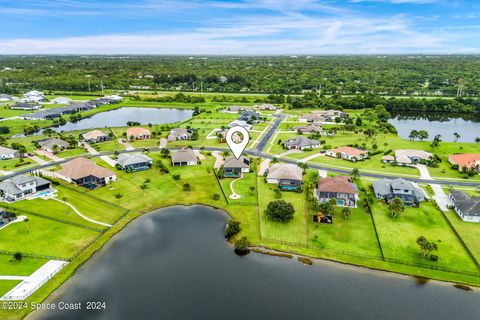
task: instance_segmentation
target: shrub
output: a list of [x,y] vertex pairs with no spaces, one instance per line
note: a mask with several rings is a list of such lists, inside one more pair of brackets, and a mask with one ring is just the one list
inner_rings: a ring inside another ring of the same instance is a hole
[[235,220],[229,220],[226,227],[224,234],[227,239],[235,235],[240,232],[240,222]]
[[212,198],[214,199],[212,200],[219,200],[220,199],[220,195],[218,193],[214,193],[216,194],[213,194]]
[[172,178],[175,180],[179,180],[180,178],[180,174],[175,174],[171,176],[173,177]]
[[242,237],[242,238],[236,241],[234,246],[234,250],[237,255],[245,255],[249,253],[250,251],[248,247],[248,242],[247,237]]

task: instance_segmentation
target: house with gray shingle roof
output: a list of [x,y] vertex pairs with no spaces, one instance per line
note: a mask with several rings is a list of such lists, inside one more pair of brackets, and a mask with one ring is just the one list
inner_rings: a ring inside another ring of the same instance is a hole
[[246,173],[250,172],[250,160],[249,158],[244,156],[240,156],[238,159],[233,156],[230,156],[225,159],[224,168],[223,166],[224,172],[224,176],[227,177],[237,177],[241,176],[242,173]]
[[418,206],[420,202],[425,201],[427,197],[423,190],[412,183],[401,178],[393,179],[388,179],[384,178],[384,179],[377,180],[372,183],[375,195],[379,199],[385,200],[388,203],[396,197],[401,198],[405,205]]
[[194,131],[191,129],[179,128],[175,128],[171,130],[167,138],[168,141],[185,140],[189,140],[192,138]]
[[57,138],[49,138],[49,139],[37,141],[37,142],[42,150],[53,153],[63,150],[69,147],[70,146],[67,142]]
[[471,197],[464,192],[452,189],[450,192],[449,198],[451,202],[452,206],[454,210],[463,221],[480,223],[480,197]]
[[47,180],[40,177],[23,175],[17,175],[10,179],[0,182],[0,193],[3,198],[7,201],[14,201],[23,199],[29,195],[31,195],[41,191],[44,191],[50,189],[51,183]]
[[190,149],[184,149],[180,150],[171,152],[171,156],[172,166],[182,166],[197,165],[198,161],[196,155],[194,151]]
[[16,150],[9,148],[1,146],[0,147],[0,160],[12,159],[20,157],[19,156],[19,152]]
[[285,147],[290,150],[292,149],[296,149],[300,150],[317,148],[320,147],[320,143],[318,140],[306,138],[306,137],[299,136],[299,137],[290,138],[285,141]]
[[150,157],[140,153],[121,153],[118,157],[116,164],[119,168],[127,172],[133,172],[145,170],[150,169],[152,165],[153,161]]
[[272,166],[268,171],[266,179],[267,183],[273,184],[277,184],[280,189],[287,190],[296,190],[301,189],[303,176],[303,170],[296,165],[292,164],[283,164],[277,163]]

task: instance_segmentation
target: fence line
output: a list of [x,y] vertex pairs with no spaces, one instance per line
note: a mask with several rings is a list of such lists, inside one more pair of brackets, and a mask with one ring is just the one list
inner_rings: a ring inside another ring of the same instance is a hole
[[213,171],[217,182],[223,195],[225,200],[228,205],[229,203],[229,201],[222,187],[219,179],[216,172],[215,168],[214,167]]
[[85,229],[97,232],[101,232],[103,230],[101,229],[85,225],[78,223],[65,220],[58,218],[48,216],[34,212],[21,209],[2,204],[2,207],[13,212],[23,213],[38,217],[49,220],[61,223],[66,224]]
[[69,261],[69,259],[67,258],[54,256],[37,254],[30,253],[26,252],[16,251],[0,250],[0,254],[4,255],[8,255],[12,256],[17,253],[22,253],[20,254],[24,257],[36,258],[41,259],[54,260]]

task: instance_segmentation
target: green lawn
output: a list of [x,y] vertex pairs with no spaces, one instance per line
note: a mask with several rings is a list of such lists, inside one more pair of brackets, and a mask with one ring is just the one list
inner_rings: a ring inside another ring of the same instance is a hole
[[[230,186],[231,182],[235,179],[229,178],[220,179],[221,186],[228,199],[229,203],[242,202],[257,203],[256,180],[256,170],[252,170],[253,172],[248,173],[244,173],[242,178],[236,180],[233,184],[233,188],[236,194],[238,194],[242,197],[239,199],[232,199],[228,196],[232,194]],[[253,187],[256,189],[252,192],[249,187]]]
[[[19,201],[9,204],[10,207],[28,211],[41,214],[45,216],[51,217],[74,223],[76,223],[90,227],[94,227],[100,229],[104,228],[102,226],[92,223],[84,219],[75,213],[71,208],[60,202],[55,200],[47,200],[36,198],[37,199]],[[69,193],[73,195],[68,199],[72,198],[74,202],[78,202],[82,203],[82,209],[84,205],[83,200],[87,204],[91,204],[92,200],[85,200],[85,196],[75,193],[76,194]],[[93,208],[100,210],[102,203],[94,203]],[[58,197],[60,200],[64,193],[60,193]],[[86,212],[80,211],[84,214],[90,217]],[[55,185],[54,188],[62,190],[62,188],[57,188]],[[23,213],[17,213],[20,215]]]
[[0,170],[8,171],[12,171],[32,166],[37,164],[37,163],[29,159],[23,159],[23,161],[19,159],[9,159],[5,160],[0,160]]
[[[66,188],[61,185],[55,187],[58,191],[58,198],[60,199],[67,198],[67,202],[71,204],[84,215],[99,222],[108,223],[112,223],[123,214],[125,210],[116,206],[104,202],[88,196],[88,190],[79,189],[80,193],[69,188]],[[115,190],[115,183],[112,184],[114,185],[102,187],[103,188]],[[76,215],[72,211],[70,215]],[[82,188],[80,187],[76,187],[72,186],[72,188]],[[119,170],[113,169],[117,172]]]
[[29,223],[15,223],[8,226],[0,231],[0,250],[16,252],[16,251],[44,255],[49,255],[58,257],[69,258],[96,236],[97,232],[73,226],[26,214],[29,220]]
[[277,222],[270,220],[265,216],[264,212],[270,202],[276,200],[274,196],[274,189],[278,187],[273,184],[268,184],[265,182],[263,177],[258,177],[258,189],[260,224],[261,236],[266,239],[270,239],[278,241],[284,241],[302,245],[306,245],[307,241],[307,222],[306,217],[307,213],[306,208],[306,201],[304,193],[300,194],[295,192],[282,192],[282,199],[292,204],[295,210],[294,218],[290,221],[286,222]]
[[21,282],[20,280],[0,280],[0,297],[7,293],[8,292]]
[[[423,202],[419,208],[407,208],[402,216],[392,220],[389,214],[387,205],[380,203],[376,204],[372,207],[378,232],[384,253],[385,257],[403,260],[412,263],[421,263],[470,271],[478,271],[477,269],[461,245],[440,212],[429,202]],[[416,240],[419,236],[423,236],[437,244],[439,250],[432,253],[439,257],[438,262],[434,262],[424,259],[416,242]]]
[[0,275],[4,275],[27,276],[31,274],[40,267],[48,261],[47,259],[24,257],[19,261],[13,261],[12,256],[4,254],[0,254]]
[[458,215],[452,210],[445,213],[447,217],[461,237],[469,249],[478,261],[480,261],[480,243],[479,239],[480,237],[480,224],[478,223],[466,222],[462,221]]

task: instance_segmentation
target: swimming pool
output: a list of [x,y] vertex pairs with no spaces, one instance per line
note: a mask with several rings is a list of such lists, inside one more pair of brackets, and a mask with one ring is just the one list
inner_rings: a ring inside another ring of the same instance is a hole
[[30,197],[30,199],[34,199],[36,198],[45,196],[51,193],[53,191],[42,191],[42,192],[35,194]]
[[342,206],[346,205],[345,204],[345,200],[336,199],[338,200],[336,200],[337,204],[337,205]]

